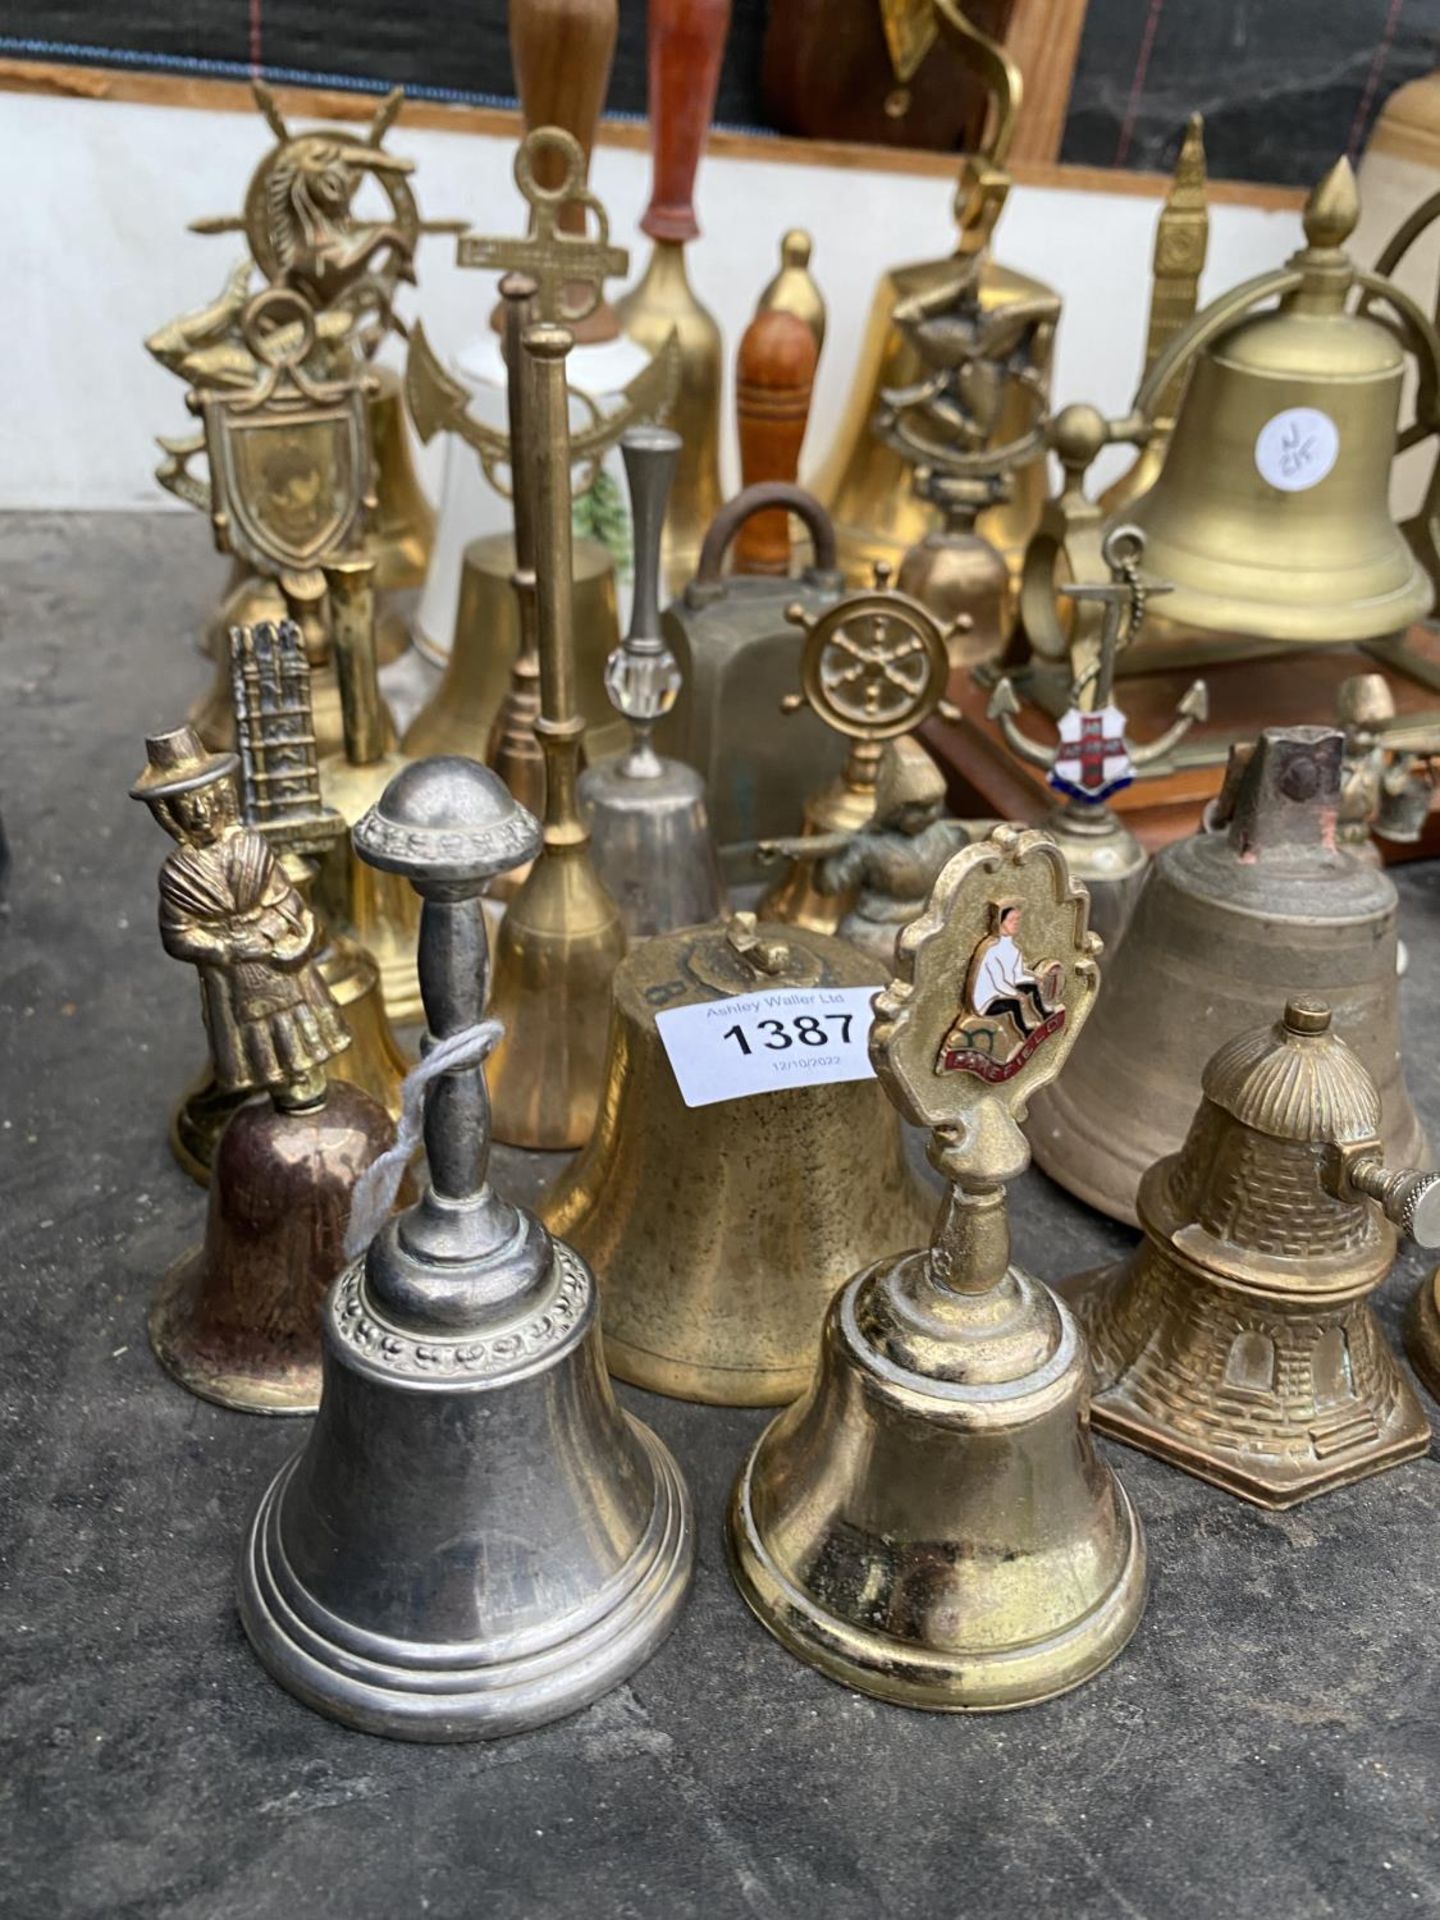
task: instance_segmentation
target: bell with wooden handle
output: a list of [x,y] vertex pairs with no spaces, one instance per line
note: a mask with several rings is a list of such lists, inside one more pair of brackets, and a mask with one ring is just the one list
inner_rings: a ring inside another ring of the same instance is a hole
[[1152,1164],[1141,1181],[1136,1207],[1146,1241],[1124,1261],[1070,1280],[1062,1290],[1087,1336],[1096,1380],[1092,1418],[1099,1429],[1265,1508],[1284,1508],[1423,1454],[1431,1431],[1368,1303],[1395,1261],[1396,1231],[1425,1247],[1440,1246],[1440,1175],[1383,1166],[1379,1090],[1321,1000],[1291,998],[1280,1021],[1241,1032],[1217,1051],[1203,1070],[1201,1101],[1182,1148]]
[[178,844],[160,871],[161,937],[170,955],[198,967],[216,1097],[231,1108],[213,1152],[205,1240],[170,1266],[152,1300],[147,1323],[154,1354],[173,1377],[200,1397],[240,1410],[273,1414],[312,1413],[320,1397],[320,1309],[342,1264],[344,1232],[358,1178],[394,1141],[394,1126],[384,1108],[359,1089],[330,1076],[330,1063],[350,1048],[351,1037],[316,964],[318,923],[263,833],[240,820],[236,755],[209,753],[189,726],[149,738],[146,768],[131,790]]
[[1330,728],[1267,729],[1253,748],[1237,752],[1209,827],[1160,851],[1152,860],[1095,1013],[1076,1047],[1064,1079],[1040,1092],[1031,1106],[1029,1136],[1036,1161],[1055,1181],[1105,1213],[1134,1223],[1140,1181],[1157,1156],[1178,1151],[1190,1124],[1196,1087],[1209,1057],[1287,992],[1322,999],[1380,1091],[1384,1153],[1398,1165],[1427,1165],[1429,1149],[1402,1077],[1396,951],[1397,895],[1389,877],[1336,844],[1342,736]]
[[[1305,211],[1306,244],[1282,269],[1245,284],[1205,308],[1158,359],[1135,397],[1133,420],[1150,421],[1182,368],[1189,371],[1159,478],[1123,511],[1145,534],[1150,564],[1175,590],[1123,670],[1315,646],[1378,642],[1401,634],[1432,607],[1433,586],[1389,514],[1389,477],[1397,447],[1409,446],[1436,429],[1430,398],[1440,371],[1440,341],[1429,319],[1396,284],[1356,267],[1344,249],[1360,210],[1353,173],[1342,159],[1312,192]],[[1401,391],[1410,354],[1418,361],[1422,386],[1416,421],[1397,438]],[[1395,322],[1353,308],[1356,295],[1391,308]]]
[[[797,605],[787,609],[787,618],[804,630],[805,642],[800,661],[800,689],[782,696],[781,710],[790,715],[807,707],[851,745],[842,774],[806,798],[802,835],[853,834],[866,827],[875,815],[877,782],[885,743],[911,734],[933,714],[958,717],[943,695],[949,678],[951,630],[943,629],[920,604],[890,587],[888,566],[877,562],[873,588],[848,594],[817,615]],[[817,932],[834,933],[854,902],[855,888],[825,892],[812,861],[795,859],[788,874],[768,889],[759,909],[767,917]]]
[[[756,856],[757,842],[793,831],[811,791],[845,763],[848,743],[808,710],[785,718],[781,704],[798,680],[804,635],[786,616],[791,605],[817,615],[834,604],[843,591],[830,520],[813,496],[798,488],[768,482],[745,490],[722,508],[706,535],[695,577],[663,613],[661,635],[678,664],[682,685],[673,710],[656,727],[656,749],[694,767],[704,780],[723,876],[730,887],[772,880]],[[748,517],[779,508],[801,519],[810,536],[814,560],[797,578],[725,574],[725,555]]]
[[[895,310],[903,304],[946,308],[964,287],[973,283],[984,323],[981,342],[965,351],[986,391],[979,396],[983,440],[999,445],[1019,441],[1032,431],[1045,406],[1061,298],[1042,282],[996,263],[990,252],[991,238],[1011,183],[1005,167],[1022,95],[1020,70],[998,44],[971,24],[954,0],[934,0],[939,26],[965,63],[978,69],[990,97],[987,128],[976,155],[966,158],[955,190],[956,248],[949,256],[890,268],[875,291],[850,388],[850,399],[829,453],[811,484],[835,521],[843,570],[850,581],[868,579],[878,559],[898,568],[906,552],[941,522],[938,507],[912,490],[907,462],[896,449],[877,438],[872,427],[883,391],[910,387],[934,371],[921,357],[915,334],[896,325]],[[1018,469],[1010,497],[981,514],[978,529],[1016,572],[1046,497],[1045,461],[1034,457]],[[1024,341],[1027,380],[1012,379],[1002,363],[1017,333]]]
[[515,483],[531,490],[536,546],[537,641],[540,669],[541,715],[535,726],[546,760],[543,848],[527,878],[509,904],[498,937],[492,1012],[505,1028],[492,1071],[495,1137],[507,1144],[540,1149],[579,1148],[591,1134],[604,1086],[606,1025],[612,976],[627,947],[623,920],[595,868],[577,798],[579,764],[586,728],[577,708],[571,597],[571,496],[565,372],[571,337],[564,328],[540,324],[524,335],[522,368],[532,387],[528,415],[535,427]]
[[[761,308],[741,338],[736,365],[736,409],[742,485],[746,488],[769,482],[795,483],[809,414],[818,350],[812,329],[791,312]],[[734,571],[743,574],[789,575],[791,568],[790,518],[784,509],[779,507],[749,516],[739,527],[731,554]]]
[[623,436],[621,450],[630,484],[635,544],[634,598],[629,634],[608,662],[607,679],[612,702],[630,723],[631,741],[625,752],[592,763],[579,778],[578,807],[591,835],[591,860],[603,886],[615,902],[630,941],[715,919],[723,912],[724,893],[709,825],[703,781],[692,767],[657,754],[650,738],[654,725],[673,704],[679,690],[679,670],[661,635],[659,605],[662,535],[668,493],[681,451],[680,437],[668,428],[636,427]]
[[718,1026],[741,995],[773,995],[767,1010],[783,1014],[787,993],[874,987],[884,970],[840,941],[757,923],[751,913],[730,921],[661,935],[638,946],[616,970],[604,1096],[591,1143],[545,1197],[541,1217],[588,1261],[601,1280],[607,1363],[619,1377],[657,1392],[724,1405],[777,1405],[796,1397],[809,1380],[819,1326],[832,1296],[848,1274],[889,1247],[923,1238],[934,1206],[908,1165],[898,1120],[873,1080],[793,1085],[692,1107],[685,1104],[658,1023],[673,1008],[710,1007]]
[[674,334],[680,361],[678,391],[665,419],[681,435],[682,445],[663,542],[663,576],[670,592],[677,592],[693,574],[702,539],[723,500],[720,470],[722,343],[718,322],[694,293],[687,271],[685,249],[700,233],[693,205],[695,178],[714,106],[731,14],[731,0],[647,0],[648,91],[654,167],[651,199],[639,226],[654,244],[641,279],[615,305],[623,333],[653,357]]
[[1003,1709],[1042,1700],[1088,1680],[1124,1649],[1146,1602],[1146,1546],[1130,1500],[1094,1446],[1088,1419],[1089,1365],[1075,1321],[1045,1284],[1012,1263],[1005,1187],[1028,1163],[1018,1120],[1030,1095],[1059,1071],[1097,993],[1096,938],[1087,932],[1084,890],[1070,886],[1061,854],[1041,833],[1005,827],[955,855],[940,875],[925,913],[899,936],[895,980],[877,996],[869,1052],[889,1098],[908,1121],[930,1130],[929,1158],[949,1187],[928,1242],[913,1250],[902,1241],[851,1278],[827,1310],[811,1387],[761,1435],[735,1486],[727,1519],[732,1571],[759,1620],[796,1656],[848,1686],[904,1705],[945,1710]]
[[[420,961],[428,1026],[424,1127],[429,1183],[419,1203],[383,1226],[332,1289],[325,1315],[324,1397],[307,1447],[278,1474],[258,1505],[242,1555],[238,1599],[244,1629],[271,1675],[308,1705],[355,1728],[425,1742],[491,1737],[535,1727],[586,1705],[635,1672],[672,1627],[690,1578],[695,1543],[688,1494],[673,1459],[652,1432],[620,1411],[603,1367],[593,1277],[581,1259],[493,1189],[487,1175],[490,1134],[484,1063],[496,1030],[483,1016],[488,965],[481,888],[496,872],[537,853],[539,829],[489,770],[448,756],[404,769],[355,833],[364,859],[410,880],[424,897]],[[383,1185],[361,1205],[384,1207]]]

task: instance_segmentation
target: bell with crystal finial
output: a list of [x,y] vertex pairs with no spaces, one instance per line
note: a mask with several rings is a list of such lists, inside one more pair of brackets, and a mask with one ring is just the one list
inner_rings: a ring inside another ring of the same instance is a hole
[[659,575],[666,498],[680,450],[680,437],[668,428],[635,427],[622,436],[621,449],[630,485],[635,542],[635,586],[630,631],[610,657],[605,678],[613,705],[630,723],[631,741],[626,751],[590,765],[578,780],[579,807],[591,835],[591,859],[603,885],[615,901],[631,940],[719,918],[724,898],[714,844],[710,836],[703,779],[692,767],[657,754],[650,738],[654,725],[673,705],[680,687],[678,666],[659,633]]
[[1318,999],[1289,1001],[1279,1022],[1246,1030],[1215,1053],[1202,1074],[1203,1097],[1182,1149],[1155,1162],[1141,1182],[1137,1206],[1146,1241],[1125,1261],[1072,1279],[1063,1289],[1088,1339],[1096,1379],[1093,1418],[1100,1429],[1263,1507],[1283,1508],[1426,1452],[1431,1431],[1368,1303],[1395,1260],[1396,1229],[1425,1247],[1440,1245],[1440,1175],[1383,1166],[1378,1089]]
[[828,1309],[811,1388],[761,1435],[734,1488],[727,1525],[733,1572],[752,1611],[793,1654],[843,1683],[899,1704],[943,1710],[993,1710],[1038,1702],[1088,1680],[1118,1655],[1138,1625],[1146,1599],[1146,1555],[1139,1520],[1089,1434],[1089,1363],[1073,1317],[1044,1284],[1011,1263],[1006,1187],[1029,1161],[1018,1121],[1032,1092],[1058,1072],[1095,999],[1098,941],[1087,931],[1085,893],[1070,884],[1060,852],[1039,832],[1006,827],[954,856],[938,878],[926,911],[898,937],[896,978],[877,998],[869,1051],[889,1097],[908,1121],[930,1129],[930,1160],[950,1185],[928,1246],[897,1250],[856,1273]]
[[[489,961],[480,893],[489,877],[536,855],[540,829],[488,769],[455,756],[405,768],[355,831],[362,858],[411,880],[423,898],[420,968],[428,1026],[424,1129],[430,1181],[420,1202],[383,1226],[333,1288],[325,1315],[324,1396],[308,1446],[278,1474],[258,1506],[241,1561],[239,1601],[244,1630],[273,1677],[310,1706],[358,1729],[428,1742],[490,1737],[536,1727],[588,1704],[635,1672],[671,1629],[689,1582],[694,1545],[688,1493],[671,1456],[651,1432],[619,1409],[603,1365],[593,1276],[580,1258],[488,1183],[489,1105],[483,1067],[496,1027],[482,1018]],[[384,1189],[357,1205],[384,1208]]]

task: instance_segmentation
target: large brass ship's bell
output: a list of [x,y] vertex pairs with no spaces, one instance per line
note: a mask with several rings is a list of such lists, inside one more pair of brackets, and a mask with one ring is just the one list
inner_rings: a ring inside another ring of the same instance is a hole
[[710,1006],[719,1016],[743,995],[767,995],[782,1018],[788,994],[876,986],[884,970],[835,939],[757,924],[745,913],[730,921],[658,936],[639,945],[616,970],[604,1096],[591,1143],[546,1197],[541,1214],[593,1267],[601,1282],[607,1360],[613,1373],[656,1392],[726,1405],[774,1405],[793,1399],[809,1380],[818,1330],[829,1301],[850,1273],[883,1250],[924,1236],[934,1206],[907,1165],[901,1129],[873,1079],[791,1086],[689,1107],[682,1097],[656,1017],[671,1009]]
[[[486,768],[451,756],[405,768],[355,832],[363,857],[411,879],[424,896],[421,969],[428,1026],[423,1124],[430,1183],[419,1203],[379,1230],[333,1288],[326,1308],[323,1401],[307,1447],[279,1473],[259,1503],[242,1555],[239,1601],[245,1631],[272,1676],[307,1704],[351,1726],[412,1740],[451,1741],[527,1730],[582,1707],[633,1673],[670,1630],[688,1585],[695,1546],[687,1491],[665,1446],[618,1407],[602,1363],[593,1277],[582,1261],[488,1184],[489,1110],[483,1067],[496,1027],[482,1018],[489,959],[480,890],[495,873],[538,852],[539,828]],[[350,1222],[353,1249],[417,1140],[408,1129]]]
[[1087,931],[1085,893],[1069,884],[1060,852],[1038,832],[1004,827],[948,862],[925,911],[897,941],[897,978],[877,997],[869,1050],[889,1097],[909,1120],[930,1130],[930,1159],[949,1186],[929,1246],[894,1253],[856,1274],[829,1307],[811,1388],[760,1437],[735,1486],[727,1523],[734,1576],[753,1611],[792,1653],[849,1686],[909,1706],[954,1710],[1008,1708],[1044,1699],[1089,1679],[1120,1652],[1138,1624],[1147,1595],[1144,1537],[1127,1495],[1095,1449],[1088,1422],[1089,1366],[1075,1321],[1045,1285],[1011,1263],[1006,1187],[1029,1159],[1017,1122],[1031,1093],[1058,1071],[1095,998],[1097,939]]
[[1357,1056],[1332,1029],[1330,1009],[1316,999],[1292,999],[1279,1022],[1243,1032],[1220,1049],[1204,1069],[1202,1099],[1183,1147],[1149,1168],[1136,1203],[1146,1242],[1120,1264],[1076,1277],[1063,1289],[1086,1334],[1097,1381],[1092,1415],[1100,1429],[1262,1506],[1281,1509],[1426,1452],[1431,1429],[1367,1302],[1395,1259],[1395,1229],[1424,1246],[1440,1246],[1440,1175],[1383,1165],[1378,1090]]
[[1385,874],[1335,842],[1343,735],[1328,728],[1267,729],[1253,748],[1236,749],[1212,827],[1164,848],[1151,863],[1093,1019],[1080,1039],[1063,1080],[1041,1091],[1032,1104],[1028,1133],[1036,1160],[1060,1184],[1109,1215],[1134,1222],[1140,1178],[1158,1155],[1176,1151],[1185,1137],[1205,1062],[1220,1044],[1250,1027],[1286,991],[1323,999],[1380,1090],[1384,1152],[1396,1165],[1428,1164],[1428,1148],[1401,1073],[1395,888]]

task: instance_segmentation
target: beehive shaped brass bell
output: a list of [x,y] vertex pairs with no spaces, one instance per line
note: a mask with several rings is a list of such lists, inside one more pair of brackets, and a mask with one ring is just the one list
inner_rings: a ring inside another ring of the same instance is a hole
[[896,1117],[872,1079],[787,1086],[690,1107],[682,1096],[657,1018],[674,1009],[708,1007],[729,1026],[751,1012],[770,1026],[752,1035],[755,1047],[784,1045],[771,1059],[804,1053],[786,1013],[818,992],[833,1010],[881,981],[884,970],[835,939],[756,925],[752,914],[659,937],[638,946],[616,970],[604,1098],[591,1144],[545,1198],[541,1214],[597,1271],[602,1289],[607,1362],[618,1376],[657,1392],[725,1405],[782,1404],[802,1391],[811,1373],[818,1328],[832,1296],[857,1265],[926,1233],[934,1205],[908,1167]]
[[1383,1166],[1378,1089],[1356,1055],[1332,1029],[1330,1008],[1309,998],[1289,1001],[1281,1021],[1244,1032],[1220,1048],[1203,1071],[1203,1097],[1184,1145],[1147,1171],[1136,1203],[1146,1241],[1119,1264],[1076,1277],[1063,1289],[1088,1339],[1096,1379],[1093,1418],[1100,1429],[1263,1507],[1283,1508],[1426,1452],[1431,1431],[1367,1301],[1393,1265],[1396,1227],[1424,1246],[1440,1246],[1440,1175]]
[[[582,1707],[632,1674],[670,1630],[688,1585],[695,1546],[688,1494],[667,1449],[618,1407],[602,1362],[594,1279],[581,1259],[491,1188],[485,1062],[497,1029],[482,1017],[488,966],[481,891],[488,877],[537,853],[540,830],[487,768],[448,756],[404,769],[355,834],[363,856],[409,877],[424,896],[421,969],[430,1034],[423,1073],[429,1187],[417,1205],[385,1224],[333,1288],[326,1311],[323,1402],[307,1447],[281,1471],[259,1503],[242,1556],[238,1598],[245,1631],[272,1676],[311,1707],[363,1730],[428,1742],[490,1737],[533,1727]],[[387,1202],[386,1179],[414,1143],[409,1128],[350,1223],[352,1248]]]
[[[844,766],[847,743],[810,712],[784,717],[781,703],[798,682],[804,634],[786,618],[791,605],[815,616],[832,606],[843,591],[832,522],[815,498],[801,489],[773,481],[746,488],[723,507],[707,531],[695,577],[663,613],[662,636],[677,662],[682,685],[674,708],[656,727],[656,750],[696,768],[705,784],[723,877],[731,887],[770,879],[755,852],[758,842],[794,831],[810,793]],[[742,526],[753,517],[782,506],[803,522],[811,538],[814,560],[798,578],[723,573],[726,553]]]
[[132,790],[178,844],[162,867],[160,926],[167,952],[198,967],[215,1084],[221,1098],[263,1088],[267,1096],[239,1106],[227,1121],[213,1156],[205,1242],[169,1268],[148,1314],[151,1344],[162,1365],[189,1390],[224,1405],[264,1413],[311,1413],[320,1397],[320,1307],[343,1262],[344,1231],[358,1177],[395,1139],[387,1112],[358,1088],[327,1078],[329,1062],[350,1046],[350,1037],[313,959],[317,924],[261,832],[240,822],[233,754],[211,754],[186,727],[147,740],[147,766]]
[[1017,1123],[1029,1095],[1059,1069],[1097,992],[1096,938],[1087,931],[1085,893],[1070,884],[1060,852],[1037,831],[1003,827],[947,863],[924,914],[897,941],[897,978],[877,998],[869,1051],[890,1097],[911,1122],[931,1129],[930,1160],[950,1185],[928,1246],[887,1256],[853,1276],[828,1310],[811,1388],[761,1435],[732,1493],[728,1529],[734,1577],[757,1617],[797,1656],[844,1683],[900,1704],[957,1711],[1017,1707],[1080,1685],[1118,1655],[1139,1622],[1147,1594],[1144,1537],[1127,1495],[1095,1450],[1088,1421],[1089,1367],[1076,1322],[1046,1286],[1011,1263],[1006,1188],[1029,1157]]
[[[1144,412],[1187,359],[1192,362],[1158,479],[1122,512],[1145,533],[1148,566],[1175,589],[1124,669],[1303,646],[1368,642],[1400,633],[1431,608],[1432,586],[1388,510],[1408,333],[1421,357],[1422,385],[1434,378],[1435,335],[1424,316],[1402,313],[1403,331],[1350,305],[1357,286],[1393,305],[1402,298],[1392,284],[1359,270],[1343,249],[1359,213],[1354,176],[1343,159],[1314,190],[1305,210],[1306,245],[1282,271],[1244,285],[1205,309],[1162,355],[1136,397]],[[1256,302],[1277,292],[1278,306],[1254,313]]]
[[630,486],[635,543],[634,597],[629,632],[607,666],[607,683],[612,702],[630,724],[630,742],[623,752],[591,763],[578,782],[579,809],[589,829],[594,868],[618,908],[631,940],[719,918],[724,897],[702,779],[692,767],[656,753],[651,736],[655,722],[674,704],[680,686],[678,665],[661,637],[659,603],[662,539],[667,495],[680,453],[680,436],[667,428],[635,427],[622,436],[621,449]]
[[1342,735],[1332,728],[1267,729],[1253,748],[1234,751],[1216,826],[1162,849],[1150,864],[1099,1003],[1062,1080],[1041,1092],[1032,1105],[1028,1132],[1036,1161],[1052,1178],[1101,1211],[1133,1223],[1139,1180],[1158,1155],[1174,1152],[1185,1138],[1204,1064],[1219,1045],[1248,1028],[1286,991],[1322,998],[1380,1089],[1384,1151],[1397,1165],[1429,1165],[1424,1135],[1401,1071],[1396,941],[1397,895],[1390,879],[1336,843]]

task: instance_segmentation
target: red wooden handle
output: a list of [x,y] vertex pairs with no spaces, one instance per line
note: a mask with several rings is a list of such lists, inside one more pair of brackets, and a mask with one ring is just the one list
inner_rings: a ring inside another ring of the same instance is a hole
[[692,208],[695,177],[713,112],[731,13],[731,0],[648,0],[648,84],[654,166],[652,197],[640,227],[652,239],[679,242],[695,239],[700,231]]
[[[818,355],[813,332],[798,316],[781,309],[766,309],[755,315],[740,342],[736,377],[738,426],[742,482],[747,487],[763,481],[794,482],[805,434]],[[788,514],[782,509],[768,509],[747,520],[736,535],[733,557],[735,572],[785,574],[790,570],[791,549]]]
[[[577,138],[588,159],[606,94],[618,30],[618,0],[510,0],[509,36],[516,87],[527,131],[544,126],[559,126]],[[546,177],[541,185],[556,184]]]

